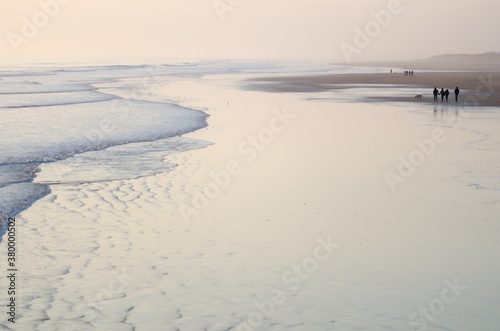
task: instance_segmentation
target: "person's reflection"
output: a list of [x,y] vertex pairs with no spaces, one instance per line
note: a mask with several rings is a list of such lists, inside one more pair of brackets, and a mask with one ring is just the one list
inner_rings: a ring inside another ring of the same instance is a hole
[[441,104],[441,111],[442,117],[444,122],[449,123],[450,121],[449,117],[448,106],[445,104]]
[[462,117],[460,113],[460,107],[458,106],[456,106],[454,107],[455,111],[455,117],[457,122],[460,122],[461,121],[461,117]]
[[450,106],[446,104],[434,104],[433,107],[433,117],[435,121],[440,121],[446,123],[460,123],[461,120],[460,107],[454,106]]

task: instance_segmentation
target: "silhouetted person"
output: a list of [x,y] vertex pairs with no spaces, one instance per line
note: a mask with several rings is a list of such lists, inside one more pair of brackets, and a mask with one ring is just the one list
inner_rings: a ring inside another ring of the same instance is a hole
[[448,102],[448,98],[450,93],[448,89],[445,91],[446,102]]
[[442,102],[444,102],[444,98],[445,94],[443,87],[440,92]]
[[457,86],[454,92],[455,94],[455,99],[457,103],[458,101],[458,96],[460,92],[458,87]]
[[433,91],[434,99],[434,101],[438,101],[438,95],[439,93],[436,87],[435,87]]

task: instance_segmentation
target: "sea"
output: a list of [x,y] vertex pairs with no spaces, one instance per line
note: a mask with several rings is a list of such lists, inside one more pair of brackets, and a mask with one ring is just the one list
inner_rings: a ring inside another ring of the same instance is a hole
[[[179,105],[179,100],[168,100],[154,93],[155,89],[167,86],[181,77],[196,79],[218,77],[222,75],[238,75],[242,78],[264,75],[291,75],[299,73],[341,73],[375,71],[379,69],[281,61],[221,60],[139,59],[115,60],[61,59],[28,59],[0,60],[0,238],[4,234],[8,218],[13,217],[50,192],[51,185],[63,183],[87,183],[123,179],[132,179],[167,171],[175,166],[162,161],[162,157],[169,153],[205,147],[209,142],[179,140],[172,139],[207,126],[207,113],[202,109],[191,109]],[[41,164],[49,164],[52,174],[44,174],[43,180],[34,182]]]

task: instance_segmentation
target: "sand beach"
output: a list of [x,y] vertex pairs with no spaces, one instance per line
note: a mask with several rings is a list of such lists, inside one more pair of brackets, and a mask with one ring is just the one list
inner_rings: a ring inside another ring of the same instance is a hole
[[[135,98],[146,100],[175,100],[179,106],[207,113],[207,126],[186,134],[152,141],[108,147],[101,151],[81,153],[60,161],[41,164],[33,183],[50,186],[50,193],[16,216],[19,276],[18,317],[15,328],[1,320],[5,330],[425,330],[494,330],[498,322],[498,281],[500,200],[500,117],[497,92],[476,107],[464,104],[434,105],[427,94],[422,102],[412,99],[414,91],[429,90],[429,86],[460,83],[464,97],[473,93],[478,75],[488,78],[488,73],[427,73],[406,77],[386,73],[322,75],[301,74],[294,77],[243,79],[236,74],[168,77]],[[116,157],[137,150],[149,152],[135,157],[151,165],[151,172],[131,177],[130,172],[114,172]],[[130,86],[134,79],[123,78],[117,85]],[[381,88],[388,96],[370,95]],[[98,175],[113,173],[113,179]],[[106,94],[105,85],[97,85]]]
[[500,74],[499,1],[489,0],[466,1],[358,0],[354,1],[308,0],[80,1],[62,0],[4,1],[0,17],[0,185],[0,330],[21,331],[500,331]]

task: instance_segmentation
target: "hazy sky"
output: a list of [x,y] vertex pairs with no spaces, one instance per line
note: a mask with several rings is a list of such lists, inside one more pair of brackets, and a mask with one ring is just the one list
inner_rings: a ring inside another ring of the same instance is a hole
[[[0,12],[0,55],[17,57],[31,55],[55,56],[202,58],[264,58],[309,59],[343,63],[349,58],[354,61],[414,59],[445,53],[480,53],[490,51],[500,51],[500,18],[500,3],[496,0],[261,0],[21,0],[11,1],[3,0]],[[383,24],[377,23],[371,12],[385,10],[392,5],[394,13],[381,19]],[[372,28],[368,41],[356,31]],[[358,34],[357,46],[354,40]],[[42,4],[47,4],[45,11]]]

